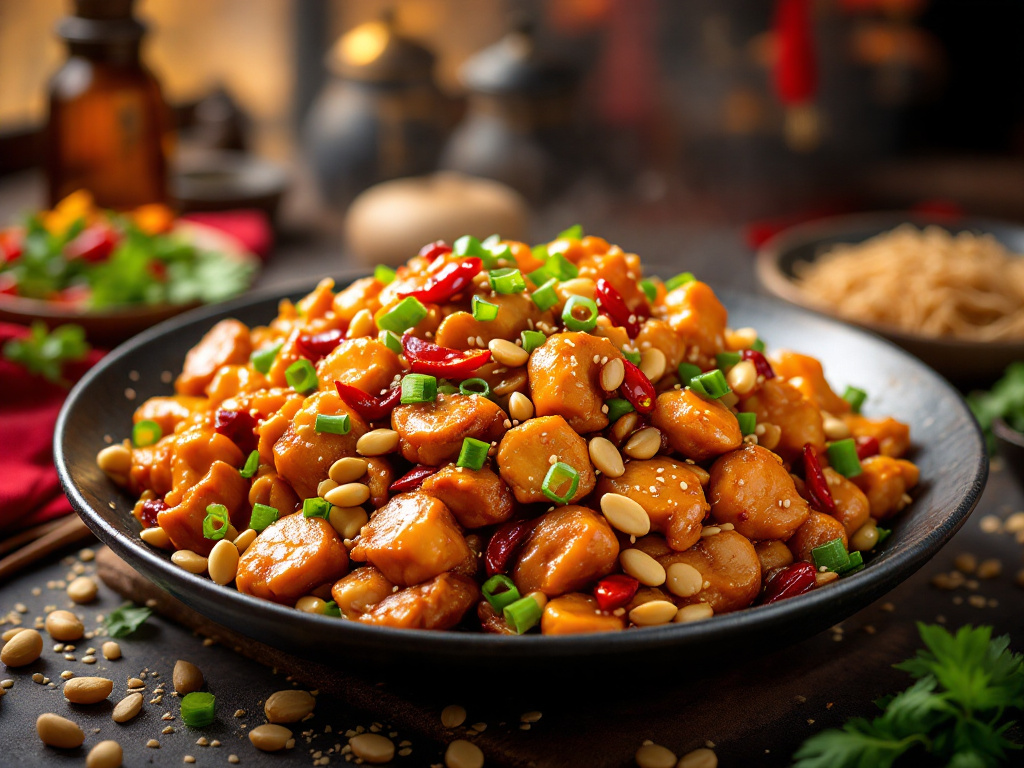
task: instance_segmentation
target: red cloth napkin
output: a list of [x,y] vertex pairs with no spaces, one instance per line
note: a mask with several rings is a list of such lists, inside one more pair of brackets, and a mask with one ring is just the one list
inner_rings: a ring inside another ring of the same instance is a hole
[[266,260],[273,244],[273,232],[268,217],[263,211],[252,209],[235,209],[237,210],[210,212],[193,212],[180,217],[218,230],[233,237],[247,250],[258,255],[261,259]]
[[[29,527],[71,512],[71,507],[60,487],[52,458],[54,428],[59,410],[68,392],[65,388],[29,372],[23,367],[0,357],[0,534]],[[103,352],[94,349],[82,362],[65,365],[64,374],[69,381],[75,381],[102,356]],[[20,325],[0,323],[0,348],[10,339],[27,336],[28,329]]]

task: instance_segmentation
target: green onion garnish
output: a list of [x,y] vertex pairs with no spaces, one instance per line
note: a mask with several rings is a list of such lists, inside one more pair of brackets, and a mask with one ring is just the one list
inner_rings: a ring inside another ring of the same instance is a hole
[[447,380],[440,382],[437,386],[437,390],[438,394],[443,394],[448,395],[460,393],[460,388],[453,383]]
[[401,404],[410,404],[430,402],[435,401],[437,394],[437,381],[434,376],[426,374],[410,373],[403,377],[401,384]]
[[757,419],[756,414],[752,413],[742,412],[736,414],[742,435],[745,436],[753,434],[756,427]]
[[557,239],[569,239],[580,240],[584,237],[582,228],[580,224],[575,224],[560,233],[559,234]]
[[522,345],[523,349],[529,353],[546,343],[547,337],[543,332],[530,330],[525,330],[521,332]]
[[843,395],[843,399],[849,403],[854,414],[860,414],[862,407],[868,396],[866,391],[852,386],[848,386]]
[[472,315],[474,319],[481,321],[492,321],[497,317],[499,309],[499,305],[488,302],[482,299],[475,294],[472,299]]
[[159,441],[162,436],[162,430],[157,422],[150,420],[142,420],[134,424],[132,431],[132,443],[138,447],[143,447],[155,444]]
[[655,282],[650,279],[642,279],[639,284],[648,301],[652,303],[656,300],[657,294],[657,287]]
[[496,233],[489,236],[482,241],[481,246],[486,249],[490,250],[499,244],[501,240],[501,236]]
[[639,366],[642,358],[641,353],[637,350],[628,350],[624,348],[620,351],[626,359],[635,365]]
[[215,696],[207,692],[193,692],[185,695],[181,700],[180,711],[182,720],[188,727],[199,728],[210,725],[215,720]]
[[315,421],[315,432],[342,435],[348,434],[350,430],[350,419],[348,414],[336,415],[331,415],[317,414]]
[[240,476],[246,479],[249,479],[255,476],[259,466],[259,454],[258,450],[253,450],[247,458],[243,468],[239,470]]
[[876,543],[876,548],[880,545],[892,534],[892,530],[878,527],[878,539]]
[[485,397],[490,397],[491,390],[487,381],[481,378],[469,378],[460,383],[458,390],[462,395],[470,396],[471,395],[479,395]]
[[579,277],[579,269],[561,253],[550,253],[546,260],[544,268],[548,274],[561,282]]
[[[579,295],[571,295],[567,301],[562,312],[562,321],[569,330],[579,332],[588,332],[595,327],[598,315],[598,309],[595,301]],[[584,313],[584,317],[580,317],[576,310]]]
[[700,375],[703,372],[699,366],[685,362],[681,362],[678,366],[678,374],[682,388],[690,385],[693,378]]
[[312,363],[308,359],[302,358],[288,366],[285,372],[285,377],[288,384],[297,392],[304,394],[313,390],[317,389],[319,383],[317,377],[316,371]]
[[453,244],[453,254],[457,256],[473,256],[482,257],[486,252],[478,239],[470,235],[466,235],[457,239]]
[[203,521],[202,528],[204,538],[211,540],[220,540],[224,538],[230,523],[228,511],[224,505],[218,504],[209,504],[206,509],[207,513]]
[[506,623],[519,634],[523,634],[536,625],[540,620],[542,611],[537,601],[528,595],[504,607],[503,612]]
[[531,247],[531,252],[534,258],[541,261],[546,261],[549,255],[546,244],[539,244]]
[[427,308],[415,297],[410,296],[401,300],[390,310],[378,319],[377,324],[379,328],[391,331],[400,335],[420,322],[429,315]]
[[693,377],[690,382],[690,387],[695,391],[712,399],[718,399],[729,393],[731,390],[722,371],[718,369],[713,370]]
[[526,291],[526,284],[522,274],[519,269],[513,268],[503,268],[488,271],[488,276],[491,287],[496,293],[506,295],[520,293]]
[[[579,483],[579,473],[571,466],[562,462],[557,462],[551,465],[544,478],[541,489],[545,496],[556,503],[565,504],[569,502],[577,491]],[[568,483],[568,490],[560,494],[558,489],[565,489]]]
[[502,611],[507,606],[519,600],[521,596],[517,588],[510,578],[503,574],[496,574],[483,583],[481,591],[485,598],[496,611]]
[[840,537],[832,540],[827,543],[812,549],[811,553],[816,569],[824,568],[830,571],[838,571],[850,564],[850,556]]
[[394,281],[396,277],[396,270],[386,265],[380,264],[375,267],[374,274],[375,279],[385,285],[387,285]]
[[341,617],[341,611],[334,600],[326,602],[322,611],[323,615],[339,618]]
[[270,525],[277,521],[279,517],[279,511],[275,508],[257,502],[253,507],[249,527],[259,532],[263,531]]
[[552,278],[543,284],[530,295],[536,306],[543,311],[549,309],[557,304],[559,300],[555,287],[558,283],[556,279]]
[[403,349],[400,337],[392,331],[388,330],[381,330],[378,335],[378,341],[396,354],[403,354]]
[[716,355],[716,364],[721,369],[727,369],[739,363],[742,358],[741,354],[737,352],[722,352],[717,354]]
[[605,404],[608,408],[607,415],[610,423],[614,423],[624,415],[635,410],[634,406],[627,400],[623,398],[613,398],[606,401]]
[[673,277],[665,282],[666,289],[670,291],[674,290],[690,282],[695,281],[695,276],[690,272],[683,272]]
[[762,353],[765,351],[765,343],[760,338],[756,338],[754,342],[750,346],[751,349]]
[[862,553],[858,551],[849,553],[849,562],[847,566],[838,571],[840,577],[845,577],[862,570],[865,566]]
[[845,477],[851,478],[862,474],[862,466],[857,451],[855,440],[850,438],[832,442],[827,449],[828,460],[833,469]]
[[303,516],[306,518],[312,518],[317,517],[326,519],[329,515],[331,507],[331,503],[321,497],[311,497],[303,500],[302,506]]
[[255,370],[264,374],[268,373],[276,357],[283,345],[283,341],[272,346],[252,353],[250,359]]
[[490,444],[477,439],[466,437],[463,442],[457,462],[457,466],[477,470],[481,469],[486,462]]
[[541,286],[549,280],[554,279],[543,266],[527,274],[527,278],[536,286]]

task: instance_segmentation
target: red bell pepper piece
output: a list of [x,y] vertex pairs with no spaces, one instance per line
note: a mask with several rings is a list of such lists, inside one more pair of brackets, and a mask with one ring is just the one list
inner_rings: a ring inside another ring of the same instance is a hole
[[247,411],[221,409],[215,413],[214,431],[227,437],[240,448],[246,456],[257,447],[258,439],[255,432],[259,422]]
[[814,588],[816,582],[814,566],[806,562],[796,562],[774,572],[767,580],[761,602],[766,605],[784,599],[803,594]]
[[490,350],[468,351],[458,350],[440,346],[414,336],[409,331],[402,336],[403,353],[409,362],[412,372],[457,379],[466,378],[491,359]]
[[858,457],[861,461],[872,456],[880,454],[880,444],[876,437],[868,435],[855,438],[855,444]]
[[750,349],[744,349],[741,353],[742,359],[751,361],[754,365],[756,371],[759,376],[763,376],[765,380],[771,379],[775,377],[774,372],[770,364],[762,353],[756,350]]
[[365,420],[369,422],[381,420],[386,416],[399,404],[401,397],[401,387],[394,387],[385,396],[377,397],[368,394],[355,387],[335,380],[335,385],[339,395],[345,403],[351,407]]
[[444,265],[436,274],[429,277],[425,285],[421,288],[399,294],[402,298],[413,297],[424,303],[440,304],[447,301],[464,290],[468,286],[472,284],[472,279],[482,270],[482,260],[476,257],[467,257]]
[[18,259],[23,253],[24,230],[20,228],[12,228],[6,230],[0,231],[0,262],[12,262]]
[[430,260],[442,255],[452,252],[452,247],[442,240],[439,240],[423,246],[418,253],[418,256]]
[[836,514],[835,503],[827,482],[824,476],[820,461],[812,444],[808,443],[803,446],[803,459],[805,474],[805,482],[812,506],[818,511],[832,515]]
[[525,541],[534,528],[534,523],[530,520],[519,520],[521,521],[507,523],[496,531],[489,542],[485,552],[485,564],[487,575],[490,576],[507,571],[509,562]]
[[426,478],[436,473],[439,468],[423,465],[417,465],[400,478],[391,483],[388,489],[391,494],[400,493],[412,491],[420,487]]
[[606,315],[611,319],[614,324],[625,329],[630,338],[634,338],[640,333],[642,320],[641,313],[630,310],[620,292],[608,281],[604,278],[599,278],[596,283],[597,302]]
[[120,237],[117,231],[108,225],[104,224],[98,224],[85,229],[64,247],[64,254],[69,260],[78,259],[93,263],[100,262],[107,259],[119,243]]
[[297,339],[296,344],[298,352],[315,363],[327,355],[337,347],[344,337],[344,333],[338,329],[334,329],[315,334],[301,334]]
[[653,384],[639,368],[628,360],[622,360],[625,369],[623,382],[620,386],[620,390],[623,396],[639,413],[644,414],[650,413],[654,409],[657,395]]
[[601,579],[594,588],[594,596],[599,606],[602,611],[612,611],[624,607],[633,599],[639,588],[639,583],[637,579],[623,574],[614,574]]

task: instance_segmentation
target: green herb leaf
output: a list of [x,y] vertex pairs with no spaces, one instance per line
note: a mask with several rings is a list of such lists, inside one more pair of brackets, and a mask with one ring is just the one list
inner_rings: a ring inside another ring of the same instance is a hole
[[83,328],[75,324],[67,324],[59,326],[48,332],[45,324],[39,320],[32,324],[29,337],[21,339],[11,339],[3,346],[3,356],[12,362],[22,365],[32,373],[44,376],[48,380],[56,383],[67,384],[62,377],[63,363],[84,359],[90,350],[90,345],[86,342]]
[[131,603],[126,603],[111,612],[107,617],[106,626],[109,636],[117,638],[122,638],[133,634],[148,619],[152,612],[149,608],[137,606]]

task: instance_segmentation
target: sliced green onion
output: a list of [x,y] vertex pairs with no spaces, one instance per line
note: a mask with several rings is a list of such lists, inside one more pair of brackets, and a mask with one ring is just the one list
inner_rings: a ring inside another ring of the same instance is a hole
[[410,296],[401,300],[390,310],[378,319],[377,324],[379,328],[391,331],[400,335],[420,322],[429,315],[427,308],[415,297]]
[[[598,315],[598,309],[595,301],[579,295],[571,295],[567,301],[562,312],[562,321],[569,330],[579,332],[588,332],[595,327]],[[586,314],[581,318],[577,313],[577,308]]]
[[542,613],[540,606],[534,598],[528,595],[504,607],[503,612],[506,623],[519,634],[523,634],[536,625],[540,620]]
[[499,309],[499,305],[488,302],[482,299],[475,294],[472,299],[472,315],[474,319],[481,321],[492,321],[497,317]]
[[491,246],[485,246],[485,248],[492,257],[492,261],[484,260],[487,269],[495,267],[500,262],[514,261],[510,247],[506,244],[497,243]]
[[860,414],[862,407],[868,396],[867,392],[856,387],[848,386],[843,395],[843,399],[849,403],[854,414]]
[[683,362],[678,365],[678,374],[682,387],[690,386],[691,382],[694,377],[698,376],[703,372],[699,366],[689,363]]
[[202,527],[204,538],[211,540],[218,540],[223,539],[230,524],[228,509],[223,504],[209,504],[206,509],[207,513],[203,521]]
[[396,354],[403,354],[403,349],[400,337],[392,331],[388,330],[381,330],[378,336],[379,341],[390,350]]
[[386,265],[380,264],[375,267],[374,274],[375,279],[385,285],[387,285],[394,281],[396,277],[396,270]]
[[488,276],[492,289],[497,293],[506,295],[520,293],[526,291],[526,284],[522,274],[519,269],[514,268],[490,269]]
[[505,607],[519,600],[521,596],[517,588],[510,578],[503,574],[496,574],[483,583],[481,590],[484,597],[496,611],[503,611]]
[[474,256],[481,257],[486,252],[478,239],[470,235],[466,235],[457,239],[453,244],[453,254],[457,256]]
[[840,577],[846,577],[862,570],[865,566],[862,553],[858,550],[853,552],[849,553],[849,562],[847,566],[838,571]]
[[460,383],[458,390],[460,394],[468,396],[475,395],[479,395],[485,397],[490,397],[491,393],[490,387],[487,381],[481,378],[469,378]]
[[403,377],[401,384],[402,389],[401,404],[410,404],[430,402],[436,400],[437,390],[437,382],[434,376],[425,374],[411,373]]
[[466,437],[463,442],[457,462],[457,466],[477,470],[481,469],[486,462],[490,446],[487,442],[472,438]]
[[850,438],[832,442],[827,449],[828,460],[833,469],[845,477],[851,478],[862,474],[862,466],[857,451],[855,440]]
[[[571,466],[562,462],[557,462],[551,465],[544,478],[541,489],[545,496],[556,503],[565,504],[569,502],[577,491],[579,483],[579,473]],[[565,488],[568,482],[568,490],[561,495],[557,490]]]
[[642,290],[647,298],[648,302],[653,303],[657,297],[657,285],[652,279],[642,279],[639,284]]
[[546,343],[547,337],[543,332],[530,330],[524,330],[521,334],[523,349],[529,353]]
[[549,253],[544,268],[547,273],[561,282],[579,277],[579,269],[561,253],[555,253]]
[[482,241],[481,246],[486,249],[491,250],[501,242],[501,236],[496,233],[489,236]]
[[331,415],[317,414],[315,421],[315,432],[342,435],[348,434],[350,430],[350,419],[348,414],[336,415]]
[[717,354],[716,355],[716,363],[719,368],[724,370],[737,364],[741,361],[742,357],[739,352],[722,352]]
[[443,394],[447,395],[460,393],[460,388],[453,383],[448,381],[443,381],[437,385],[437,390],[438,394]]
[[243,468],[239,470],[240,476],[246,479],[249,479],[255,476],[259,466],[259,454],[258,450],[253,450],[247,458]]
[[812,549],[811,553],[816,569],[824,568],[830,571],[838,571],[850,564],[850,556],[842,542],[842,538],[836,538],[827,543]]
[[751,349],[762,353],[765,351],[765,344],[763,340],[757,337],[750,347]]
[[549,255],[546,244],[539,244],[531,247],[531,253],[535,259],[542,261],[546,261]]
[[182,699],[180,706],[180,714],[183,722],[188,726],[194,728],[200,728],[212,724],[215,718],[215,709],[216,703],[215,696],[207,692],[194,692],[186,694]]
[[613,398],[606,401],[605,404],[608,408],[607,415],[610,423],[614,423],[625,414],[635,410],[634,406],[627,400],[623,398]]
[[302,506],[303,516],[306,518],[312,518],[317,517],[327,519],[329,515],[332,504],[325,499],[318,497],[311,497],[303,500]]
[[756,427],[757,419],[756,414],[752,413],[742,412],[736,414],[742,435],[745,436],[753,434]]
[[877,527],[878,533],[878,539],[876,543],[875,548],[882,544],[892,533],[892,529],[886,529],[881,527]]
[[341,617],[341,611],[334,600],[326,602],[322,611],[323,615],[339,618]]
[[270,525],[277,521],[279,517],[279,512],[276,508],[266,505],[257,502],[253,507],[249,527],[259,532],[263,531]]
[[138,447],[143,447],[155,444],[159,441],[162,436],[162,432],[161,428],[157,422],[150,420],[141,420],[133,425],[132,434],[132,443]]
[[665,286],[668,291],[674,290],[688,283],[695,281],[695,276],[690,272],[683,272],[665,281]]
[[541,286],[549,280],[554,279],[543,266],[527,274],[527,278],[537,286]]
[[308,359],[302,358],[288,366],[285,372],[285,377],[288,384],[297,392],[304,394],[313,390],[317,389],[319,383],[317,377],[316,371],[312,363]]
[[283,345],[283,341],[277,344],[258,351],[254,352],[249,356],[255,370],[266,375],[269,372],[276,357]]
[[569,239],[580,240],[584,237],[582,228],[580,224],[575,224],[560,233],[556,239]]
[[559,300],[555,287],[558,283],[556,279],[552,278],[543,284],[530,295],[535,304],[540,310],[545,311],[556,305]]
[[718,399],[729,393],[731,390],[723,373],[718,368],[691,378],[690,387],[696,391],[699,384],[700,389],[699,393],[703,394],[712,399]]
[[633,364],[639,366],[642,358],[641,353],[637,350],[630,350],[623,348],[621,352],[626,359]]

